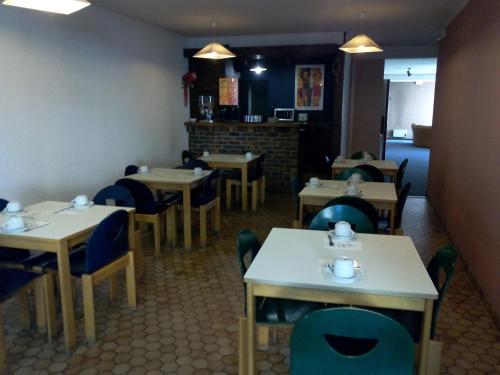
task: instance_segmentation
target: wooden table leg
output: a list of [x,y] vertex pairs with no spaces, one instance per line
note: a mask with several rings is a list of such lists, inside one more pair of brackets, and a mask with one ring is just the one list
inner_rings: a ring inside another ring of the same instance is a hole
[[183,189],[183,212],[184,234],[184,246],[186,250],[190,250],[192,246],[191,220],[191,190],[190,186],[184,186]]
[[396,207],[396,203],[394,203],[391,205],[390,214],[390,232],[393,236],[395,233],[395,225]]
[[248,199],[248,169],[246,163],[242,168],[241,172],[242,176],[242,211],[247,211]]
[[246,348],[247,340],[246,336],[247,324],[247,318],[243,316],[239,318],[239,331],[238,329],[239,335],[238,348],[239,364],[239,368],[238,375],[245,375],[247,371],[247,346]]
[[247,351],[246,362],[247,360],[247,375],[255,375],[255,354],[256,349],[255,344],[255,298],[253,294],[253,286],[251,283],[247,283],[246,293],[247,303],[247,331],[246,335],[247,343],[246,347]]
[[304,209],[304,205],[302,199],[300,199],[299,208],[299,219],[298,217],[299,224],[299,228],[302,229],[303,227],[303,223]]
[[426,375],[427,371],[427,363],[429,347],[430,335],[432,318],[433,306],[433,300],[429,299],[425,301],[425,309],[423,313],[422,326],[421,330],[420,345],[420,354],[418,374],[421,375]]
[[63,322],[65,341],[67,350],[70,351],[74,349],[76,345],[75,322],[74,310],[72,293],[72,289],[69,260],[69,250],[67,241],[63,241],[59,243],[57,254],[59,282],[59,284],[61,299]]
[[336,172],[334,167],[332,167],[332,179],[335,179],[335,172]]

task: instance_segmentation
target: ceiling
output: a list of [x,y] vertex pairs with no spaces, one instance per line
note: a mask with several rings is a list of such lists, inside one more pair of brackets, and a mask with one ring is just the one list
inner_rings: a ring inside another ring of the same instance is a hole
[[359,14],[363,11],[367,12],[364,30],[382,45],[422,45],[435,44],[439,30],[445,28],[449,22],[462,8],[468,0],[181,0],[91,0],[95,4],[164,28],[173,32],[189,37],[211,36],[211,20],[215,19],[217,23],[217,35],[246,35],[331,32],[346,31],[351,34],[360,32],[361,26]]
[[[437,66],[437,58],[420,58],[416,59],[386,59],[384,67],[384,78],[394,81],[435,81]],[[410,69],[410,77],[406,72]]]

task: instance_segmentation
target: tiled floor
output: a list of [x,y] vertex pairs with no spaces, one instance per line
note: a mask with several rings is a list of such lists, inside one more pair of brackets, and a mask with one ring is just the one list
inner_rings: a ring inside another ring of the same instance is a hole
[[[16,318],[18,309],[16,300],[3,305],[10,372],[14,374],[42,374],[53,373],[76,374],[237,374],[237,318],[242,312],[243,291],[235,254],[235,237],[241,228],[252,228],[263,240],[273,226],[289,227],[291,223],[290,196],[274,194],[257,214],[242,214],[237,211],[223,212],[222,232],[209,238],[213,241],[206,249],[189,251],[167,249],[160,259],[153,259],[150,242],[146,249],[146,276],[138,291],[139,299],[137,311],[128,311],[124,292],[116,303],[110,304],[107,298],[108,287],[105,283],[98,288],[96,305],[98,342],[86,345],[83,335],[81,300],[79,296],[77,311],[79,324],[78,348],[70,355],[65,353],[62,337],[56,342],[49,344],[43,335],[22,330]],[[483,303],[459,263],[452,285],[442,308],[438,326],[438,335],[444,342],[442,374],[500,374],[500,332],[494,326]],[[412,237],[425,262],[429,260],[435,250],[447,241],[441,226],[424,198],[410,198],[407,203],[404,222],[405,232]],[[276,343],[265,352],[258,351],[258,367],[262,374],[287,373],[289,330],[279,329]]]

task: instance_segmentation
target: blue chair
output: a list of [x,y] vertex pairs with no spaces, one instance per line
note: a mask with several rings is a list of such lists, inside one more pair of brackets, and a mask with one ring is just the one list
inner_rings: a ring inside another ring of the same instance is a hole
[[340,173],[334,176],[335,181],[336,180],[341,180],[346,181],[353,175],[351,174],[357,173],[361,175],[362,179],[366,182],[374,182],[372,175],[366,171],[362,169],[356,168],[358,167],[352,167],[354,168],[349,168],[344,170]]
[[384,179],[384,175],[377,167],[367,164],[364,164],[356,166],[357,169],[360,169],[365,171],[371,175],[373,183],[374,182],[384,182],[385,178]]
[[[31,254],[29,250],[17,249],[12,249],[4,247],[0,247],[0,263],[5,265],[10,264],[14,264],[18,262],[28,258]],[[7,200],[0,198],[0,211],[3,211],[9,202]]]
[[321,230],[325,231],[334,228],[336,222],[341,221],[346,221],[350,223],[354,231],[361,233],[377,233],[378,223],[378,212],[372,204],[358,197],[346,196],[342,196],[329,201],[320,212],[318,212],[311,222],[309,229],[314,230]]
[[407,331],[397,322],[381,314],[372,311],[353,308],[332,308],[313,312],[307,315],[296,324],[292,332],[290,344],[290,375],[320,375],[327,374],[350,375],[413,375],[414,355],[414,348],[412,340]]
[[118,185],[112,185],[106,187],[102,189],[97,193],[93,199],[94,203],[100,205],[112,205],[120,207],[135,207],[135,202],[133,197],[129,190],[122,186]]
[[207,243],[207,213],[211,210],[212,221],[213,229],[216,233],[220,231],[220,198],[217,193],[216,184],[219,177],[219,170],[215,169],[206,177],[200,189],[192,192],[191,205],[193,211],[199,211],[200,239],[200,243],[201,247],[205,247]]
[[125,169],[124,176],[127,176],[138,173],[139,169],[139,167],[135,165],[128,165]]
[[[37,321],[43,323],[47,322],[47,330],[49,343],[55,334],[55,321],[56,323],[54,292],[52,276],[49,274],[40,274],[24,270],[0,268],[0,306],[5,302],[16,295],[21,306],[21,317],[23,325],[26,329],[30,329],[30,321],[28,305],[28,289],[42,288],[41,293],[36,293],[37,298],[42,298],[41,303],[36,302],[37,310]],[[4,335],[3,319],[0,310],[0,373],[7,373],[6,362],[6,349]],[[42,283],[35,283],[41,279]]]
[[199,159],[193,159],[185,163],[184,163],[180,166],[176,167],[176,169],[193,169],[198,167],[202,169],[203,170],[209,170],[211,169],[208,164],[204,161]]
[[175,205],[177,198],[171,201],[156,201],[152,192],[146,185],[139,181],[126,178],[115,181],[115,185],[126,188],[132,196],[135,203],[136,212],[135,213],[135,221],[139,223],[148,223],[153,225],[154,233],[155,255],[159,257],[161,250],[161,241],[164,232],[160,229],[164,226],[162,224],[164,221],[167,234],[173,233],[172,239],[175,245],[175,230],[172,232],[172,225],[175,229],[175,222],[176,218]]
[[[272,298],[256,297],[255,305],[256,307],[256,322],[260,332],[258,336],[261,341],[258,346],[266,346],[267,344],[269,326],[287,325],[294,324],[307,314],[311,312],[324,307],[322,303],[317,303],[294,300]],[[247,229],[245,229],[239,232],[237,239],[237,259],[239,266],[242,279],[245,273],[260,249],[261,245],[255,233]],[[244,298],[244,312],[246,317],[247,310],[246,303],[246,298]],[[243,287],[246,295],[246,284],[243,282]]]
[[[266,181],[264,172],[266,154],[262,153],[255,163],[255,165],[249,169],[247,178],[248,184],[252,189],[252,211],[257,212],[257,203],[260,198],[260,204],[264,204],[265,200],[265,189]],[[232,205],[232,186],[240,187],[242,183],[241,171],[236,171],[226,178],[226,206],[229,210]],[[239,199],[239,189],[236,189],[236,195],[238,201]]]
[[[94,308],[93,286],[105,279],[110,278],[119,271],[126,269],[126,284],[129,308],[136,308],[136,286],[134,256],[133,252],[129,249],[128,236],[129,220],[127,211],[119,210],[109,215],[98,224],[89,238],[87,244],[70,254],[70,271],[72,276],[82,280],[84,316],[86,336],[89,341],[95,341],[96,335]],[[57,262],[50,262],[47,267],[57,271]]]
[[196,160],[196,154],[187,150],[183,150],[181,154],[182,165],[186,164],[193,160]]

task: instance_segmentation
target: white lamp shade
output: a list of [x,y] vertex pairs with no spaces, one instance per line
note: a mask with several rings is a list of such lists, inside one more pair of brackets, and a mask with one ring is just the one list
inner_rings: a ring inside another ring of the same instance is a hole
[[359,34],[351,39],[339,48],[339,49],[348,53],[362,53],[381,52],[383,51],[378,44],[374,42],[371,38],[364,34]]
[[193,57],[198,58],[212,59],[216,60],[220,59],[233,58],[237,56],[222,45],[218,43],[211,43],[206,46],[197,52]]
[[3,3],[5,5],[14,6],[48,12],[63,14],[67,15],[83,9],[91,4],[86,0],[4,0]]

